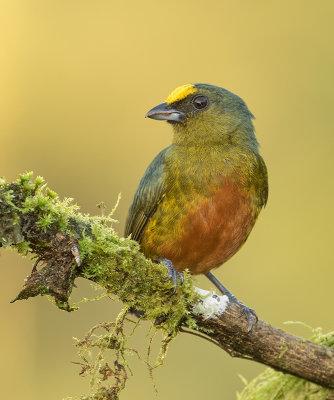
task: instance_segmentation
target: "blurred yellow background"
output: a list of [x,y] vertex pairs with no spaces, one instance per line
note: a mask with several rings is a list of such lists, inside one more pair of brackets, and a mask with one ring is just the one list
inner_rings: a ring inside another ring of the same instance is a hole
[[[171,142],[171,130],[168,124],[144,119],[146,111],[163,101],[176,86],[191,82],[206,82],[227,88],[242,97],[256,117],[256,131],[269,172],[270,191],[268,204],[246,244],[216,275],[238,298],[257,310],[259,317],[277,326],[305,336],[310,334],[305,328],[282,325],[285,320],[301,320],[314,327],[321,326],[327,331],[334,330],[333,311],[334,162],[333,97],[334,51],[333,1],[199,1],[174,1],[162,2],[147,0],[129,2],[73,0],[0,0],[0,126],[1,132],[0,175],[12,181],[22,172],[31,170],[44,176],[50,186],[62,196],[72,196],[85,212],[97,213],[96,204],[103,200],[111,209],[120,191],[123,197],[115,217],[121,222],[115,227],[122,233],[128,207],[140,178],[151,159]],[[87,392],[88,381],[78,376],[79,367],[70,361],[78,361],[72,337],[82,337],[93,324],[114,318],[120,305],[106,301],[83,304],[78,312],[69,314],[58,310],[44,298],[9,304],[18,292],[31,268],[31,262],[9,251],[1,251],[0,261],[2,282],[0,294],[1,320],[1,397],[9,399],[54,400]],[[264,367],[245,360],[235,360],[211,344],[188,335],[180,335],[170,348],[165,364],[155,374],[160,399],[234,399],[243,386],[238,373],[251,380]],[[154,399],[154,390],[144,366],[133,360],[133,375],[121,399]],[[95,295],[86,282],[80,282],[74,298]],[[195,279],[198,286],[210,289],[208,281],[203,277]],[[144,338],[144,327],[135,340],[139,348]]]

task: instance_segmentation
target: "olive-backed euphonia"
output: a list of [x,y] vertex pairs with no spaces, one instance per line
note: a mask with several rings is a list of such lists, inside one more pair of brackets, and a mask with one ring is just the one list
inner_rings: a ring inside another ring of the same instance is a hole
[[238,303],[247,317],[251,329],[255,312],[238,301],[217,279],[210,271],[226,262],[230,257],[234,255],[246,240],[262,208],[267,203],[268,189],[267,169],[260,155],[252,121],[253,115],[241,98],[225,89],[207,84],[188,84],[177,88],[168,97],[166,101],[150,110],[146,116],[158,120],[166,120],[172,125],[174,132],[173,143],[157,155],[149,166],[140,182],[129,211],[125,233],[140,243],[143,253],[149,258],[160,261],[168,268],[169,278],[173,278],[176,286],[178,277],[183,278],[182,271],[188,267],[191,274],[205,274],[230,301]]

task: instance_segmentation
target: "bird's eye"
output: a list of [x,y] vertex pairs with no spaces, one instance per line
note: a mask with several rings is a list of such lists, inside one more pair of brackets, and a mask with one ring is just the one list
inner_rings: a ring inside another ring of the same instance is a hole
[[208,105],[208,101],[207,97],[200,95],[201,96],[197,96],[192,100],[193,104],[196,109],[203,109]]

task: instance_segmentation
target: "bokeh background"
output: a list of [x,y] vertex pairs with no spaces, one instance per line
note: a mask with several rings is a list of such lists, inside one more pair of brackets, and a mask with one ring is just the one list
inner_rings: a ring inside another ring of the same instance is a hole
[[[84,212],[97,213],[96,204],[103,200],[111,210],[120,191],[122,199],[115,216],[120,222],[115,228],[122,233],[128,207],[139,180],[151,159],[172,140],[168,124],[144,119],[147,110],[163,101],[176,86],[191,82],[206,82],[227,88],[242,97],[256,117],[256,131],[269,172],[270,192],[268,204],[243,249],[217,272],[217,276],[243,301],[256,309],[259,317],[277,326],[307,337],[311,334],[306,328],[282,325],[286,320],[300,320],[314,327],[322,326],[325,331],[334,330],[333,301],[334,165],[333,161],[334,133],[333,129],[334,5],[332,1],[283,0],[279,1],[175,1],[161,2],[150,0],[120,2],[96,0],[0,0],[0,126],[1,130],[0,175],[12,181],[22,172],[31,170],[45,177],[49,185],[62,196],[72,196]],[[93,324],[114,318],[121,305],[107,300],[83,304],[78,312],[69,314],[58,310],[44,298],[9,304],[18,292],[31,268],[31,262],[10,251],[1,250],[1,275],[0,305],[1,311],[0,341],[1,345],[1,397],[11,399],[58,399],[87,392],[88,380],[78,376],[79,367],[71,362],[79,361],[71,337],[82,337]],[[238,374],[250,379],[263,370],[263,366],[244,360],[235,360],[211,344],[188,335],[180,335],[171,346],[165,364],[155,374],[159,399],[234,399],[243,386]],[[133,373],[122,399],[153,399],[155,395],[145,367],[133,358]],[[74,295],[76,299],[96,295],[88,283],[81,281]],[[134,339],[135,346],[144,348],[146,329],[145,323]],[[211,285],[203,278],[196,278],[196,285],[208,289]]]

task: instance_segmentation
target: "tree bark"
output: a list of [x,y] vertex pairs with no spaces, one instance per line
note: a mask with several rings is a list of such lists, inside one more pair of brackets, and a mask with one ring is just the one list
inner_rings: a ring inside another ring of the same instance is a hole
[[[8,184],[0,179],[0,246],[14,246],[22,253],[36,255],[37,261],[21,292],[14,300],[26,299],[34,296],[48,294],[55,298],[57,306],[68,311],[73,311],[68,302],[76,277],[84,277],[99,284],[110,293],[116,293],[123,302],[139,310],[143,310],[144,315],[165,329],[178,330],[182,325],[192,329],[197,328],[198,335],[208,338],[232,356],[252,360],[269,366],[277,370],[297,376],[328,388],[334,388],[334,353],[332,349],[292,335],[274,327],[260,320],[254,325],[252,330],[248,333],[248,322],[238,305],[229,303],[222,315],[205,319],[203,315],[193,312],[194,301],[200,301],[194,294],[190,278],[186,274],[184,286],[178,289],[176,295],[172,296],[172,285],[164,282],[166,274],[163,268],[144,258],[139,249],[138,245],[129,239],[118,238],[107,225],[112,220],[108,217],[93,218],[84,217],[66,202],[60,202],[54,193],[48,193],[39,180],[33,181],[31,175],[23,175],[18,182]],[[183,310],[180,318],[175,316],[174,309]],[[37,269],[38,262],[43,264],[43,268]],[[150,304],[161,302],[152,309]],[[167,322],[171,315],[174,324]],[[193,324],[188,321],[196,321],[197,327]],[[180,307],[181,303],[185,305],[184,310]],[[138,276],[142,268],[143,276]],[[116,281],[120,275],[118,287]],[[156,311],[160,307],[160,314]]]
[[233,357],[246,358],[269,366],[279,371],[291,374],[318,384],[328,388],[334,388],[334,352],[331,348],[314,343],[310,341],[293,335],[270,325],[260,320],[255,324],[250,332],[247,332],[248,323],[244,317],[240,318],[240,309],[234,304],[229,303],[227,310],[218,318],[203,320],[203,316],[194,316],[199,326],[212,330],[208,335],[223,349]]

